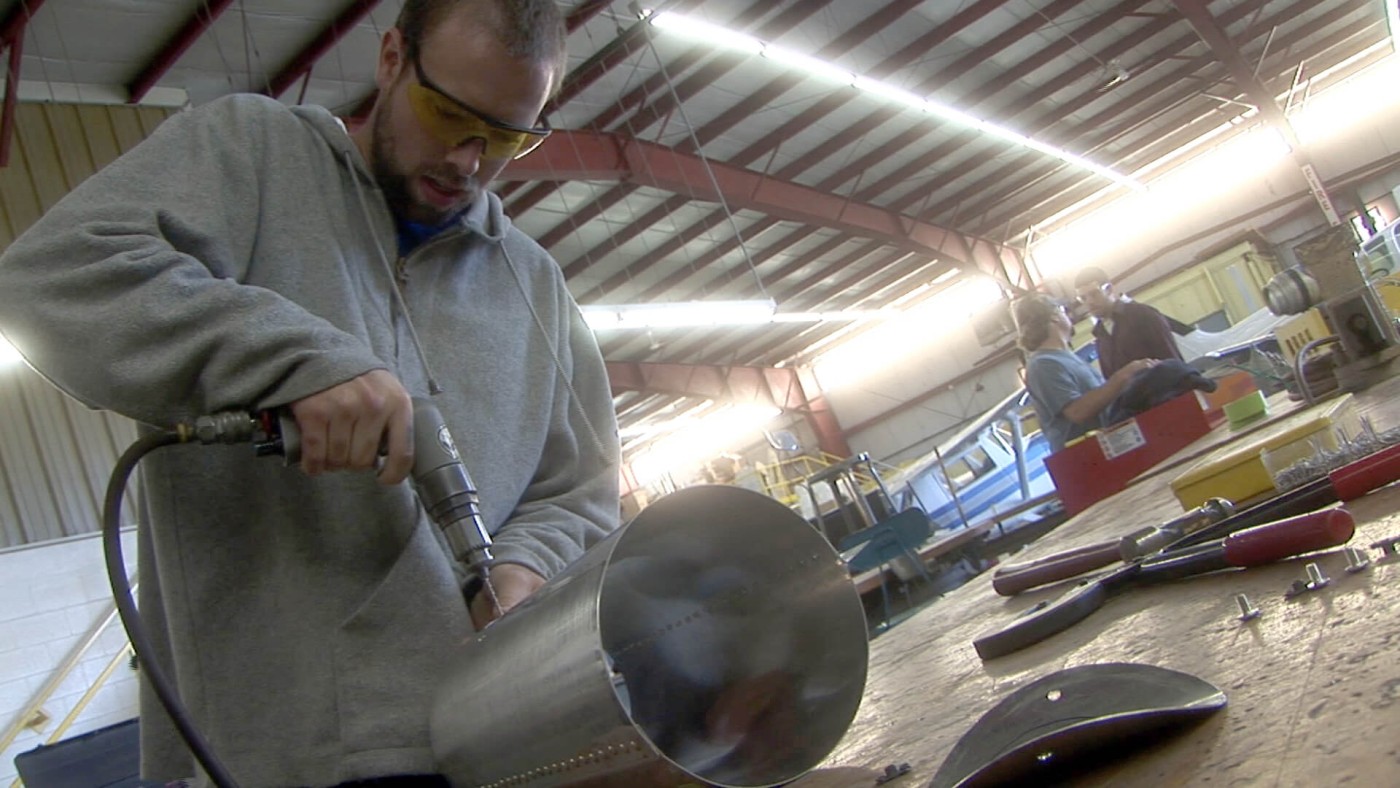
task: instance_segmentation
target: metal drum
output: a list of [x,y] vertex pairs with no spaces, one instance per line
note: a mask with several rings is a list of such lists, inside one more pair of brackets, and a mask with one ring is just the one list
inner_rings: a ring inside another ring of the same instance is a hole
[[702,486],[683,489],[657,500],[517,608],[463,645],[454,657],[434,706],[430,727],[439,770],[457,786],[672,785],[698,781],[719,786],[772,786],[791,781],[822,762],[850,726],[863,693],[867,666],[867,634],[862,606],[844,565],[828,542],[808,523],[772,498],[732,486]]

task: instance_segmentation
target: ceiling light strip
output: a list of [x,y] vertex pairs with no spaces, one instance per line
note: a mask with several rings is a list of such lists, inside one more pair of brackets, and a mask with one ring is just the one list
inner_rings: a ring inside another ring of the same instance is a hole
[[777,63],[838,86],[849,86],[890,103],[928,114],[1054,158],[1129,188],[1139,190],[1144,187],[1139,181],[1065,150],[882,81],[850,72],[833,63],[782,47],[727,28],[674,12],[656,12],[644,16],[654,27],[667,33],[703,42],[712,46],[747,55],[760,55]]
[[1385,5],[1387,21],[1390,33],[1392,45],[1396,52],[1400,52],[1400,0],[1385,0]]

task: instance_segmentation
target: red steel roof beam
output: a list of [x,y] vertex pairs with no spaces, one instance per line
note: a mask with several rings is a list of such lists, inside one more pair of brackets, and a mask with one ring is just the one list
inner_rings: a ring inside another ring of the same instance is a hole
[[[608,239],[585,251],[561,269],[566,277],[578,274],[585,270],[592,264],[623,245],[635,239],[662,219],[688,202],[688,198],[681,196],[673,196],[654,207],[621,229],[610,233]],[[627,280],[631,276],[630,265],[628,270],[621,271],[606,280],[609,289]],[[627,188],[635,188],[629,184]]]
[[0,26],[0,50],[19,40],[27,24],[43,5],[45,0],[26,0],[17,3]]
[[[743,122],[788,91],[802,84],[804,78],[784,72],[709,122],[695,134],[702,146],[715,139],[733,127]],[[829,59],[846,53],[865,40],[877,35],[879,31],[892,24],[906,13],[923,4],[923,0],[902,0],[890,3],[865,19],[816,52],[815,57]]]
[[[585,125],[600,132],[617,123],[636,134],[636,120],[643,117],[645,126],[675,109],[675,105],[710,85],[746,58],[724,52],[673,87],[667,74],[683,72],[715,53],[711,46],[697,45],[687,49],[664,69],[624,96]],[[758,36],[771,35],[787,29],[828,4],[831,0],[806,0],[787,9],[758,29]],[[635,186],[625,185],[611,190],[580,210],[598,215],[635,190]],[[571,217],[562,221],[537,240],[548,249],[572,232],[579,222]],[[757,3],[736,17],[731,24],[737,27],[745,27],[756,22],[773,8],[769,3]],[[566,274],[583,270],[608,251],[600,245],[573,260],[565,270]],[[658,220],[685,204],[680,202],[672,205]],[[629,227],[632,236],[640,234],[645,227]],[[550,192],[533,192],[532,197],[537,201]],[[662,97],[649,105],[645,103],[659,93]],[[512,203],[508,209],[517,213],[521,208]],[[608,246],[620,245],[621,241],[614,239]],[[639,107],[634,115],[625,117],[629,111]],[[503,175],[508,179],[511,174],[508,169]]]
[[572,9],[568,14],[565,21],[567,33],[571,33],[578,29],[611,5],[614,0],[584,0]]
[[[591,121],[587,126],[596,130],[607,130],[633,108],[639,108],[635,114],[622,124],[635,135],[638,121],[642,120],[643,127],[665,117],[675,110],[676,106],[747,60],[748,56],[719,51],[707,44],[690,46],[662,70],[648,79]],[[830,0],[803,0],[760,26],[756,33],[760,38],[786,31],[832,1]],[[728,25],[735,28],[745,28],[755,23],[773,9],[770,3],[757,3],[733,19]],[[712,58],[708,63],[673,87],[669,75],[682,73],[706,58]],[[654,96],[658,98],[650,104],[645,103]]]
[[24,32],[26,26],[43,4],[45,0],[27,0],[16,5],[0,25],[0,52],[9,51],[7,62],[7,86],[0,113],[0,167],[6,167],[14,130],[14,117],[16,110]]
[[652,143],[593,132],[556,132],[530,157],[519,161],[514,175],[535,179],[619,180],[664,189],[698,200],[725,202],[731,210],[750,209],[783,219],[833,228],[963,263],[992,276],[1000,276],[998,245],[984,239],[973,238],[864,203],[858,203],[823,190],[780,180],[724,163],[711,162]]
[[[1013,287],[1029,286],[1029,275],[1018,255],[997,250],[995,256],[999,258],[998,266],[1011,268],[1002,279],[1011,283]],[[991,42],[969,53],[951,68],[958,69],[959,74],[974,65],[983,62],[990,56],[992,43],[999,47],[1005,44],[1004,40],[1000,42]],[[810,153],[780,171],[779,175],[795,175],[820,159],[809,160]],[[829,177],[818,184],[818,188],[833,189],[851,177],[848,169],[847,173]],[[1129,3],[1118,7],[1115,14],[1105,14],[1110,23],[1141,3]],[[788,243],[796,242],[811,234],[812,228],[803,228],[790,233]],[[887,144],[878,150],[881,159],[893,154],[895,147]],[[871,114],[878,119],[882,119],[893,114],[886,110]],[[1092,21],[1075,33],[1090,31],[1099,21]],[[876,193],[871,189],[862,190],[861,195]],[[817,155],[824,159],[826,154],[818,150]],[[849,143],[852,138],[844,138],[843,143]],[[940,71],[940,76],[946,75],[948,70]],[[1039,53],[1032,60],[1043,57]],[[909,168],[901,168],[901,172],[906,172]],[[1018,76],[1022,69],[1017,68]],[[870,158],[863,157],[862,162]],[[989,267],[993,261],[988,260]],[[861,133],[869,130],[864,128]]]
[[[747,116],[759,107],[802,81],[787,74],[777,78],[696,132],[701,145],[717,136]],[[894,21],[900,14],[919,4],[911,0],[900,0],[868,18],[820,51],[825,56],[839,55]],[[638,105],[669,85],[664,73],[651,78],[593,121],[590,126],[601,130],[621,119],[626,110]],[[682,100],[710,83],[743,59],[735,56],[726,56],[706,66],[676,87],[675,92]],[[823,1],[813,6],[801,6],[802,15],[795,18],[788,16],[800,9],[796,5],[758,30],[760,36],[775,35],[827,3]],[[678,61],[684,68],[709,49],[704,47],[689,49]],[[572,230],[568,222],[561,222],[549,236],[561,231],[565,234]],[[677,202],[653,221],[658,221],[685,204]],[[576,262],[582,261],[584,270],[595,256],[585,253]],[[659,115],[659,110],[648,111],[645,107],[634,115],[634,119],[644,114]],[[687,141],[680,147],[688,151],[696,149],[692,142]],[[635,236],[646,228],[628,228]],[[741,16],[736,22],[740,25],[746,24],[746,17]],[[623,124],[632,130],[632,119]],[[655,259],[655,253],[646,255],[647,259]],[[666,101],[675,101],[668,93]],[[642,220],[638,219],[632,223],[640,224]],[[550,244],[541,242],[547,249]]]
[[[1013,254],[1000,260],[1000,265],[1016,272],[1014,276],[1009,270],[1004,278],[1014,286],[1029,286],[1029,275],[1018,255]],[[806,154],[796,162],[780,170],[779,176],[794,176],[827,155],[821,151],[822,145],[816,152],[817,159],[807,159],[812,153]],[[969,53],[955,67],[964,71],[972,65],[983,62],[989,57],[993,50],[988,49],[988,44]],[[792,232],[778,245],[780,248],[795,243],[808,236],[816,230],[809,228],[801,228]],[[823,180],[817,187],[831,190],[851,177],[848,173],[844,175],[839,174]],[[983,7],[972,7],[963,13],[970,15],[962,19],[963,24],[969,24],[991,9],[991,5]],[[1105,15],[1112,21],[1127,14],[1124,9],[1136,8],[1137,2],[1118,7],[1118,13]],[[878,150],[881,159],[890,155],[894,152],[893,146],[885,145]],[[890,110],[883,110],[871,115],[879,120],[894,116]],[[700,264],[716,258],[725,252],[718,251],[706,255]],[[948,35],[955,31],[952,25],[941,27],[943,34]],[[926,48],[937,42],[920,40],[920,48]],[[844,136],[842,143],[847,145],[853,138]],[[874,190],[866,189],[859,194],[873,194]],[[907,172],[909,168],[901,168],[901,173]],[[1086,28],[1097,23],[1091,21]],[[761,263],[761,256],[755,263]],[[861,133],[869,130],[867,126]],[[939,75],[947,74],[946,70]],[[997,257],[1002,255],[998,250]],[[1019,74],[1020,69],[1015,69]]]
[[184,54],[189,48],[214,22],[232,4],[233,0],[206,0],[181,29],[151,61],[143,68],[141,72],[128,86],[129,97],[127,103],[136,105],[143,98]]
[[1172,0],[1173,4],[1183,15],[1219,61],[1224,64],[1237,87],[1255,105],[1262,116],[1288,142],[1293,160],[1303,173],[1313,196],[1330,225],[1337,226],[1342,221],[1311,158],[1305,150],[1284,113],[1268,90],[1260,81],[1221,25],[1201,0]]
[[16,35],[13,41],[7,42],[9,51],[6,89],[3,101],[3,108],[0,108],[0,168],[8,165],[10,147],[14,131],[14,118],[16,109],[22,51],[22,35]]
[[[1209,55],[1185,56],[1186,49],[1200,43],[1194,34],[1185,34],[1144,57],[1144,63],[1178,63],[1178,67],[1129,95],[1126,100],[1108,106],[1074,128],[1049,135],[1044,139],[1052,143],[1060,139],[1086,140],[1095,138],[1099,130],[1111,126],[1113,121],[1126,117],[1138,117],[1163,111],[1182,102],[1199,96],[1203,90],[1201,71],[1213,61]],[[1034,159],[1032,154],[1022,152],[1008,158],[1005,164],[993,172],[989,180],[1018,174],[1024,176],[1012,184],[986,193],[960,209],[977,216],[999,205],[1011,202],[1028,187],[1051,176],[1060,169],[1057,165]],[[1037,118],[1034,123],[1037,129],[1044,130],[1058,125],[1070,114],[1102,98],[1099,94],[1084,94]],[[1096,143],[1081,146],[1079,153],[1088,156],[1100,150],[1134,127],[1118,128],[1113,137],[1100,137]],[[1265,4],[1257,0],[1231,9],[1226,16],[1235,20],[1257,10]],[[1284,23],[1296,10],[1286,9],[1277,14],[1261,21],[1261,29],[1267,29],[1270,22]],[[965,164],[949,173],[955,178],[969,172]],[[1275,39],[1275,44],[1295,40],[1286,35]],[[1043,203],[1045,198],[1035,197]]]
[[269,81],[263,93],[273,98],[277,98],[314,68],[315,64],[367,15],[379,4],[381,0],[353,0],[345,10],[285,67]]
[[[957,35],[961,30],[1001,7],[1003,0],[979,0],[954,15],[949,21],[907,45],[875,66],[870,72],[875,75],[890,73],[924,55],[933,47]],[[729,160],[729,164],[741,166],[747,165],[772,150],[784,140],[803,130],[853,99],[855,94],[851,91],[838,91],[827,96],[759,141],[749,146]],[[623,273],[630,276],[653,265],[657,256],[648,254],[631,264]],[[708,126],[698,133],[704,134],[709,132]]]
[[[643,20],[638,20],[583,64],[566,76],[559,92],[545,108],[546,114],[571,100],[647,44],[650,24]],[[668,10],[684,11],[698,5],[703,0],[678,0],[672,5],[665,5]]]
[[[957,134],[908,164],[908,170],[934,165],[962,146],[979,141],[974,131]],[[1067,104],[1058,106],[1053,116],[1046,114],[1035,120],[1035,130],[1042,131],[1063,120],[1070,112],[1102,98],[1100,94],[1086,92]],[[998,169],[998,174],[1004,176],[1030,167],[1039,170],[1057,170],[1062,166],[1026,152],[1015,155],[1015,162]],[[1097,60],[1106,60],[1160,32],[1149,25],[1144,25],[1100,54]],[[1074,82],[1093,69],[1095,63],[1085,61],[1054,78],[1042,88],[1042,95],[1049,94]],[[1195,39],[1184,36],[1144,57],[1144,62],[1164,62],[1172,60]],[[1008,77],[1025,75],[1020,66],[981,87],[969,96],[975,107],[990,94],[1004,85]],[[904,179],[887,177],[856,192],[857,199],[870,199],[880,195]],[[945,182],[953,182],[975,170],[985,159],[975,158],[966,160],[940,175]],[[921,194],[911,193],[890,203],[891,207],[902,211],[925,197]],[[1033,99],[1015,103],[1004,120],[1009,120],[1040,104]],[[1072,39],[1083,41],[1091,35],[1096,22],[1091,22],[1071,32]],[[1113,21],[1127,16],[1136,4],[1124,4],[1111,15]],[[1156,94],[1151,88],[1134,93],[1135,101]],[[871,153],[883,158],[894,152],[883,147]],[[938,209],[921,213],[921,218],[931,221]],[[1123,114],[1120,106],[1106,113],[1113,118]],[[1082,140],[1082,136],[1070,132],[1065,135]],[[1085,123],[1084,127],[1097,128],[1098,123]],[[1191,69],[1183,68],[1173,73],[1182,74]],[[861,162],[876,161],[867,155]],[[831,183],[823,182],[821,186],[832,187]],[[962,213],[976,215],[964,208]],[[1028,62],[1040,59],[1038,54]]]
[[[1158,97],[1161,91],[1169,90],[1172,82],[1179,82],[1183,85],[1165,101],[1154,103],[1153,108],[1171,107],[1183,99],[1199,95],[1203,89],[1198,79],[1193,79],[1204,65],[1213,59],[1208,55],[1201,55],[1187,61],[1185,65],[1153,83],[1162,89],[1145,88],[1130,96],[1130,102],[1107,107],[1077,128],[1090,130],[1106,127],[1112,119],[1124,116],[1128,107],[1137,106],[1144,97]],[[1030,184],[1052,175],[1055,169],[1047,165],[1027,166],[1028,155],[1011,159],[991,176],[995,183],[999,177],[1013,173],[1023,173],[1029,176],[1018,183],[986,194],[980,201],[965,209],[974,214],[1014,199],[1013,195],[1023,190]],[[1298,13],[1305,0],[1261,21],[1255,26],[1262,31],[1268,31],[1275,25],[1281,25]],[[1285,50],[1296,42],[1304,33],[1298,32],[1293,34],[1276,36],[1273,43],[1280,50]],[[1354,9],[1360,3],[1352,3],[1350,8],[1340,6],[1327,12],[1330,18],[1340,18]],[[1084,153],[1090,153],[1109,143],[1113,139],[1102,139]],[[1180,37],[1184,46],[1195,44],[1197,40],[1193,35]],[[1044,118],[1046,125],[1056,123],[1063,119],[1057,110],[1056,116]],[[1085,102],[1077,101],[1063,106],[1060,110],[1071,111]],[[1307,53],[1293,53],[1292,58],[1297,61],[1313,54],[1310,49]],[[1067,130],[1066,134],[1075,136],[1076,130]],[[1086,131],[1083,136],[1092,136],[1093,131]],[[1238,12],[1246,7],[1238,7],[1231,12]]]

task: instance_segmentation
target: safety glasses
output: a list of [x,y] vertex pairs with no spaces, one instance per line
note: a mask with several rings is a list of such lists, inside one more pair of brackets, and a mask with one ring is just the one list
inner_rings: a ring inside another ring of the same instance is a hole
[[481,156],[482,160],[508,160],[519,159],[539,146],[552,130],[542,117],[538,128],[526,128],[495,119],[452,97],[427,78],[416,56],[413,61],[418,82],[408,86],[409,101],[420,123],[436,138],[444,144],[454,148],[477,139],[483,140],[484,146]]

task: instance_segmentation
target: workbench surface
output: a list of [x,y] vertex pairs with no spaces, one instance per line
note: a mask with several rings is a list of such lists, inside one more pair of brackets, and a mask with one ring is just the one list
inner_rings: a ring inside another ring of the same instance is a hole
[[[869,678],[861,708],[846,736],[824,765],[825,776],[851,775],[845,784],[871,786],[870,771],[908,762],[913,770],[890,785],[926,786],[959,738],[989,709],[1019,687],[1063,668],[1110,662],[1144,663],[1194,674],[1222,689],[1229,706],[1197,726],[1166,734],[1122,760],[1102,766],[1075,784],[1148,786],[1201,785],[1253,786],[1400,785],[1400,560],[1373,562],[1369,570],[1349,575],[1341,548],[1267,566],[1228,571],[1124,591],[1080,623],[1031,647],[984,663],[973,650],[973,639],[1003,627],[1036,602],[1053,599],[1075,585],[1073,580],[1004,599],[992,590],[989,571],[934,602],[872,642]],[[1170,519],[1183,511],[1167,484],[1175,473],[1148,473],[1131,487],[1085,510],[1007,561],[1019,562],[1111,538]],[[1382,538],[1400,536],[1400,483],[1347,504],[1358,524],[1350,546],[1365,548]],[[1400,425],[1400,376],[1355,394],[1357,407],[1380,431]],[[1332,580],[1327,588],[1285,601],[1284,591],[1315,560]],[[1226,451],[1227,432],[1216,431],[1179,453],[1177,459]],[[1245,593],[1263,615],[1250,623],[1240,622],[1235,594]]]

